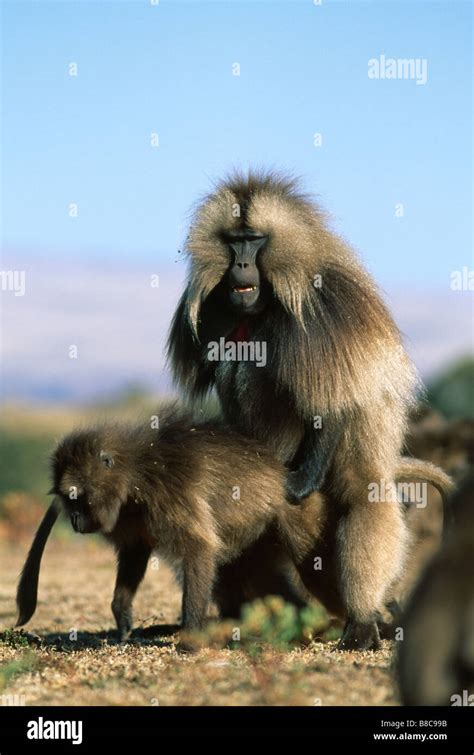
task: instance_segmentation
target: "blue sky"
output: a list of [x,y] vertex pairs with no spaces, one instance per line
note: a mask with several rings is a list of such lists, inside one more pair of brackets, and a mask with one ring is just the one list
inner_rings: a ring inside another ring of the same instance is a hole
[[[471,2],[329,2],[225,2],[113,2],[8,2],[2,1],[2,247],[5,264],[15,268],[32,265],[43,272],[55,262],[86,265],[81,274],[91,275],[95,265],[164,268],[172,266],[185,236],[189,207],[210,185],[210,180],[234,166],[263,165],[280,166],[303,176],[307,186],[333,215],[335,227],[354,245],[388,295],[449,289],[450,271],[472,264],[472,18]],[[422,87],[412,80],[369,80],[368,60],[383,54],[395,58],[427,58],[428,80]],[[72,220],[67,213],[69,203],[77,202],[79,216]],[[150,147],[150,133],[159,133],[160,147]],[[78,63],[78,77],[67,74],[70,62]],[[322,147],[313,146],[313,133],[322,133]],[[395,204],[403,203],[404,217],[395,217]],[[240,76],[232,76],[232,64],[240,63]]]
[[[308,185],[334,214],[337,227],[357,246],[378,277],[440,282],[447,271],[466,262],[471,240],[471,3],[443,2],[328,2],[315,6],[308,2],[159,2],[41,2],[3,2],[3,242],[7,247],[56,249],[61,254],[173,257],[184,237],[188,206],[209,186],[209,180],[234,165],[261,164],[280,165],[306,177]],[[367,77],[367,60],[380,56],[428,58],[428,82],[424,87],[407,80],[375,81]],[[68,202],[78,202],[80,216],[72,221],[67,214]],[[160,148],[150,148],[149,139],[152,131],[159,133]],[[395,218],[394,205],[403,202],[405,218]],[[68,63],[78,63],[78,77],[68,76]],[[323,147],[313,147],[313,133],[323,134]],[[232,63],[241,63],[241,77],[232,76]]]

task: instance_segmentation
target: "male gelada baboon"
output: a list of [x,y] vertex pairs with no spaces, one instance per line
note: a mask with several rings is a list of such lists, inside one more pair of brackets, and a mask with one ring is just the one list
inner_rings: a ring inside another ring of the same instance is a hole
[[474,705],[474,473],[470,473],[452,499],[454,523],[447,534],[442,547],[429,564],[410,599],[404,622],[404,638],[399,650],[399,673],[402,698],[406,705]]
[[225,179],[197,208],[185,248],[191,259],[189,280],[175,313],[167,347],[175,378],[191,399],[196,399],[216,386],[226,420],[239,431],[265,442],[289,468],[286,481],[287,495],[298,503],[314,490],[321,490],[337,510],[337,565],[347,619],[341,647],[369,649],[379,644],[375,616],[389,587],[401,573],[407,541],[406,528],[400,507],[393,499],[377,506],[368,505],[369,484],[392,486],[400,457],[408,408],[413,404],[418,378],[402,344],[400,335],[372,280],[347,244],[331,231],[320,208],[301,193],[295,180],[270,173],[252,173]]
[[[112,607],[122,641],[126,639],[132,626],[132,599],[143,577],[151,552],[155,549],[176,568],[183,580],[183,625],[187,629],[201,626],[212,596],[223,616],[238,616],[242,602],[273,592],[292,598],[282,589],[293,574],[313,596],[321,600],[333,614],[346,618],[334,566],[334,513],[327,507],[321,494],[313,493],[298,507],[290,506],[285,497],[285,469],[268,448],[217,423],[192,424],[189,419],[166,411],[159,430],[151,427],[149,423],[136,425],[110,424],[71,433],[58,446],[52,458],[54,500],[40,525],[21,576],[17,594],[18,626],[27,622],[35,612],[41,556],[48,536],[62,506],[77,533],[100,532],[115,546],[118,558],[117,580]],[[426,476],[443,488],[447,480],[435,467],[407,459],[400,466],[400,473]],[[322,558],[323,570],[314,570],[314,559]],[[265,567],[270,561],[275,569],[269,572]]]

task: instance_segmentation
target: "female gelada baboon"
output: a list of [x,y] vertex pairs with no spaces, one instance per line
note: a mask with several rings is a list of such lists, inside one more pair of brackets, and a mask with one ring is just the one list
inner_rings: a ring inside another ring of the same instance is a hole
[[78,533],[101,533],[116,548],[118,564],[116,584],[112,606],[121,640],[128,638],[132,624],[132,600],[145,572],[151,552],[156,549],[176,570],[183,583],[182,620],[184,629],[198,628],[203,624],[211,597],[215,598],[222,615],[233,615],[234,598],[228,566],[237,563],[240,556],[258,542],[264,552],[271,546],[284,568],[293,563],[310,575],[318,536],[324,517],[323,498],[317,492],[296,510],[286,502],[284,489],[285,469],[266,447],[217,424],[194,425],[184,418],[168,416],[158,430],[146,423],[134,425],[108,424],[71,433],[57,446],[52,461],[54,499],[37,532],[21,575],[17,593],[18,617],[17,626],[26,623],[35,612],[41,558],[48,536],[62,508]]
[[197,208],[185,248],[191,259],[189,280],[174,317],[167,348],[175,378],[191,399],[197,399],[216,386],[226,420],[237,429],[266,443],[287,465],[286,494],[296,504],[314,490],[323,490],[340,514],[336,531],[338,574],[348,617],[341,645],[345,648],[374,648],[379,643],[375,617],[389,588],[401,573],[406,545],[406,530],[401,509],[394,499],[370,503],[368,491],[392,489],[405,431],[407,411],[413,402],[418,377],[404,350],[400,335],[372,280],[347,244],[331,231],[320,208],[301,193],[295,181],[278,175],[252,173],[226,179]]

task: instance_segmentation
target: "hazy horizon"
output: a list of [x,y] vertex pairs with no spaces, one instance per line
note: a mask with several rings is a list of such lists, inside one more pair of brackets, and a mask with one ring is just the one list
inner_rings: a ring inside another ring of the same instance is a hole
[[[472,265],[472,4],[463,2],[297,2],[127,2],[6,2],[1,3],[2,38],[1,181],[1,270],[26,271],[26,296],[0,290],[2,394],[11,398],[88,400],[135,382],[157,392],[170,384],[162,354],[166,331],[184,280],[185,267],[178,252],[185,240],[190,207],[215,179],[233,167],[274,166],[303,177],[304,187],[331,213],[333,228],[351,243],[383,290],[417,367],[426,380],[461,355],[472,352],[472,293],[450,290],[450,273]],[[426,70],[423,80],[370,78],[369,62],[382,56],[421,62]],[[150,288],[149,275],[160,275],[160,288]],[[69,346],[77,345],[78,359],[68,358]]]
[[[1,384],[3,400],[95,401],[119,392],[130,385],[138,385],[155,393],[172,390],[171,378],[165,367],[164,345],[171,318],[185,281],[186,267],[181,257],[175,263],[163,262],[152,265],[122,261],[111,266],[105,261],[79,261],[36,258],[25,261],[25,296],[16,296],[11,292],[2,298],[2,320],[10,325],[2,330]],[[472,293],[468,291],[453,291],[448,288],[412,288],[396,285],[382,287],[385,298],[403,335],[406,346],[423,378],[427,380],[458,358],[472,352],[472,329],[467,326],[472,320]],[[151,275],[160,277],[158,288],[151,286]]]

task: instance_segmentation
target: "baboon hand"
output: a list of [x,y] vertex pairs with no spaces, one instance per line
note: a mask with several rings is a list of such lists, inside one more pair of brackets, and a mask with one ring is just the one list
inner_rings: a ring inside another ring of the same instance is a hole
[[301,503],[301,501],[313,492],[319,489],[318,482],[308,472],[307,468],[301,467],[299,469],[293,470],[288,473],[286,481],[286,492],[289,502],[296,505]]
[[305,431],[295,455],[289,464],[290,470],[287,476],[286,485],[287,496],[290,503],[297,504],[313,492],[318,491],[323,487],[327,474],[331,466],[335,448],[342,431],[340,425],[327,422],[325,430],[315,430],[311,423],[306,423]]

